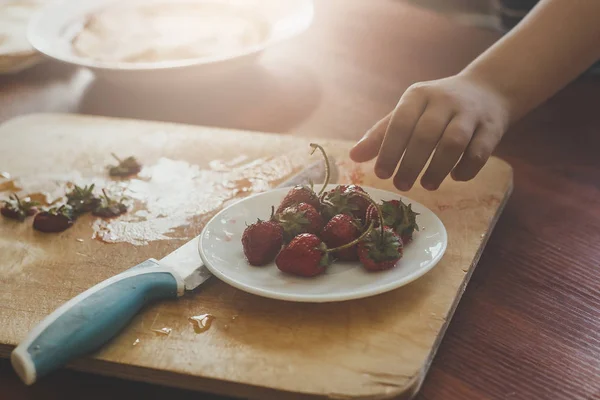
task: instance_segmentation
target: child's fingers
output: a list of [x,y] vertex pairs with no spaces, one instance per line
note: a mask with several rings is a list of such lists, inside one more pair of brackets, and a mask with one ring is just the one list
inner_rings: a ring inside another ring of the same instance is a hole
[[426,98],[417,94],[409,94],[403,97],[399,104],[392,114],[375,166],[375,173],[381,179],[387,179],[392,176],[404,152],[410,138],[413,130],[422,114],[423,114],[427,105]]
[[410,139],[399,168],[394,178],[394,184],[400,191],[408,191],[412,187],[420,172],[422,171],[435,148],[446,127],[451,120],[454,113],[452,109],[444,104],[439,105],[430,104],[419,120]]
[[485,124],[478,127],[475,132],[472,139],[464,153],[461,159],[452,172],[453,179],[460,181],[467,181],[474,178],[484,166],[502,137],[502,128],[498,125]]
[[446,177],[450,173],[457,163],[467,147],[474,133],[476,123],[474,119],[462,114],[452,119],[445,130],[428,167],[421,180],[422,186],[429,190],[436,190],[441,184]]
[[366,162],[371,160],[377,156],[379,152],[387,127],[391,118],[391,113],[376,123],[352,149],[351,148],[350,155],[351,159],[356,162]]

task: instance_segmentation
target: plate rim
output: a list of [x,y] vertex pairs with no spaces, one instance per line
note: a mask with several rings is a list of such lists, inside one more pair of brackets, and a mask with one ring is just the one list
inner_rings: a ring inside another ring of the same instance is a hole
[[[283,301],[307,303],[327,303],[340,302],[372,297],[400,288],[409,284],[422,277],[437,266],[446,253],[448,245],[448,237],[447,230],[442,220],[428,207],[414,200],[399,193],[395,193],[387,190],[360,185],[368,194],[372,190],[377,192],[386,193],[406,200],[413,204],[428,210],[437,221],[441,228],[440,232],[443,236],[441,252],[433,258],[428,266],[402,279],[384,285],[378,286],[370,290],[356,292],[340,298],[330,298],[330,294],[317,296],[313,295],[283,294],[273,295],[270,291],[245,284],[229,278],[211,265],[207,260],[204,250],[203,244],[206,231],[211,224],[225,212],[239,203],[257,197],[263,196],[268,193],[288,191],[292,186],[272,189],[264,192],[254,194],[230,204],[221,210],[208,221],[203,228],[199,236],[198,251],[205,267],[218,279],[231,286],[248,293],[266,298]],[[337,184],[329,184],[327,188],[338,186]]]

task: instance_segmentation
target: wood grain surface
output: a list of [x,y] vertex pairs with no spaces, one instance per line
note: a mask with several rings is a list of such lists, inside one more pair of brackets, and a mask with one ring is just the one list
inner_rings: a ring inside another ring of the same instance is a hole
[[[119,377],[243,397],[278,399],[283,394],[300,398],[385,398],[413,394],[421,383],[444,332],[487,239],[512,189],[512,170],[506,163],[494,158],[478,179],[465,184],[450,181],[434,194],[418,188],[407,195],[437,213],[448,230],[449,248],[437,267],[421,279],[401,289],[367,299],[331,304],[301,304],[269,300],[243,293],[215,279],[179,301],[159,303],[139,315],[125,331],[91,358],[74,361],[73,368]],[[104,169],[111,151],[137,155],[152,172],[126,184],[131,191],[144,190],[141,198],[160,190],[161,213],[168,213],[169,191],[176,191],[188,203],[203,190],[209,196],[204,200],[247,194],[275,184],[310,162],[308,139],[196,127],[60,115],[36,115],[9,121],[0,127],[0,157],[4,171],[10,173],[22,196],[38,190],[38,176],[57,182],[67,172],[66,182],[97,182],[107,175]],[[5,221],[0,225],[1,272],[0,317],[0,354],[5,356],[42,317],[85,289],[150,257],[159,259],[199,233],[204,219],[191,218],[160,237],[155,235],[154,225],[167,223],[171,216],[154,216],[149,207],[139,207],[150,215],[125,227],[141,223],[145,244],[135,242],[138,238],[115,228],[110,237],[122,235],[125,241],[109,244],[94,239],[93,217],[82,217],[74,227],[59,235],[45,235],[33,231],[29,225]],[[322,142],[339,164],[341,181],[348,184],[354,175],[360,184],[391,190],[390,185],[376,179],[370,168],[357,167],[346,158],[352,142]],[[201,169],[196,187],[193,179],[184,183],[193,190],[172,184],[181,177],[170,175],[168,187],[163,186],[165,160],[188,163]],[[198,335],[188,318],[210,313],[215,319],[210,329]],[[231,165],[232,175],[220,175],[224,165]],[[218,185],[213,187],[209,176],[217,172]],[[164,327],[172,331],[167,336],[155,333]],[[45,140],[46,146],[28,145]]]
[[[599,265],[600,221],[599,208],[600,154],[600,80],[590,77],[579,79],[508,132],[496,154],[510,162],[515,172],[515,189],[454,316],[417,400],[477,400],[486,399],[535,400],[600,400],[600,332]],[[316,21],[307,33],[289,43],[270,50],[256,67],[242,72],[217,85],[195,85],[191,93],[160,93],[153,96],[104,84],[84,71],[49,62],[17,75],[0,77],[0,120],[27,113],[43,111],[78,112],[239,128],[306,136],[355,139],[394,106],[403,90],[413,82],[443,77],[457,72],[498,38],[497,33],[461,26],[443,17],[408,6],[399,1],[329,0],[316,2]],[[24,387],[6,362],[0,361],[0,385],[4,397],[13,400],[114,399],[218,399],[208,395],[64,370],[33,387]]]

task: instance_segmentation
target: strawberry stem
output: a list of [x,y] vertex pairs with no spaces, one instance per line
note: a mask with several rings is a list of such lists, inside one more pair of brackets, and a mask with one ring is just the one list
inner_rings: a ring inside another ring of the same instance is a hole
[[384,235],[384,224],[383,215],[381,210],[379,206],[368,194],[356,191],[352,193],[352,195],[356,195],[364,198],[369,201],[374,208],[376,209],[379,221],[381,238],[381,239],[383,243]]
[[271,213],[270,220],[273,220],[275,212],[275,207],[273,206],[271,206]]
[[14,198],[15,198],[19,209],[22,209],[22,205],[20,199],[16,193],[13,193]]
[[320,150],[323,155],[325,162],[326,174],[324,183],[319,193],[318,192],[319,197],[325,190],[330,180],[330,166],[329,159],[323,147],[317,144],[313,143],[309,144],[313,149],[311,153],[311,156],[318,149]]
[[118,164],[122,164],[122,160],[114,153],[111,153],[111,155],[120,163]]
[[112,203],[110,198],[107,194],[104,188],[102,190],[103,195],[105,198],[108,204]]
[[332,207],[335,205],[332,202],[323,198],[322,197],[321,202],[322,204],[327,205]]
[[374,226],[374,221],[371,221],[371,222],[367,230],[364,232],[356,239],[351,242],[336,248],[326,250],[326,253],[329,253],[338,251],[346,249],[351,247],[357,244],[365,238],[372,230]]

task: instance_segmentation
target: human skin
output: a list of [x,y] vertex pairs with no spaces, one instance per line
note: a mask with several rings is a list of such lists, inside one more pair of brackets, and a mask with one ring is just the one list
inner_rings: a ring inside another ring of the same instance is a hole
[[449,174],[457,181],[467,181],[475,177],[487,161],[509,126],[544,102],[577,77],[600,58],[600,0],[542,0],[515,28],[476,59],[457,75],[438,80],[416,83],[405,91],[394,110],[377,122],[351,150],[350,157],[357,162],[366,162],[376,158],[375,173],[381,179],[393,179],[395,187],[401,191],[410,190],[431,159],[421,179],[422,187],[435,191]]

